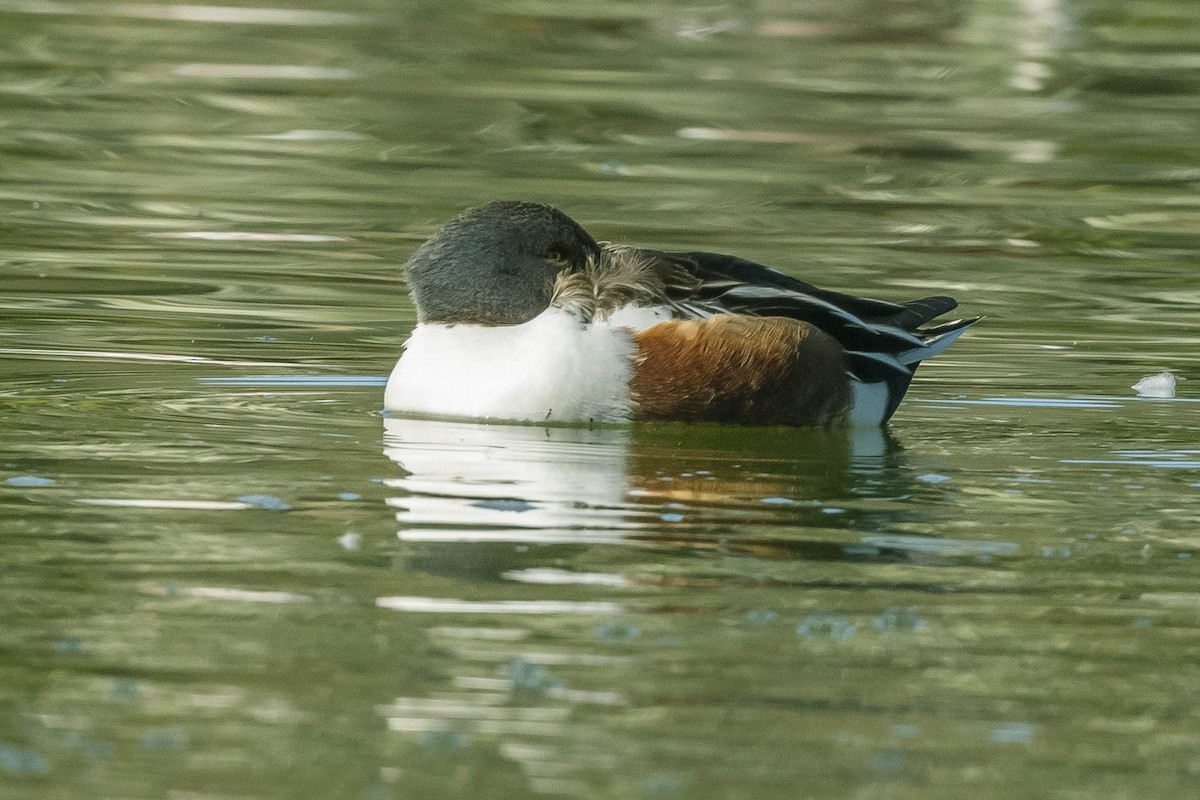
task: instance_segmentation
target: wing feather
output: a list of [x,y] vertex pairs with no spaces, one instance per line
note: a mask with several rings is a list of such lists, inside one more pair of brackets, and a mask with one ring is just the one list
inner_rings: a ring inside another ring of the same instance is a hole
[[636,258],[661,277],[657,284],[679,318],[703,318],[723,314],[787,318],[808,323],[832,337],[845,349],[848,374],[860,383],[886,383],[889,392],[887,417],[896,409],[921,361],[942,351],[979,317],[964,319],[923,327],[958,306],[955,299],[945,296],[931,296],[900,303],[855,296],[823,289],[758,263],[732,256],[701,252],[664,252],[604,244],[607,251],[622,259]]

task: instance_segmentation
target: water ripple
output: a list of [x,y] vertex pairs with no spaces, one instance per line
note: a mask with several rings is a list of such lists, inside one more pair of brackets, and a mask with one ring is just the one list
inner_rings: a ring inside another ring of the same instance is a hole
[[119,3],[69,2],[63,0],[0,0],[0,11],[43,15],[110,16],[131,18],[216,24],[301,26],[319,27],[364,25],[378,22],[377,18],[353,13],[274,8],[262,8],[174,4],[141,4]]

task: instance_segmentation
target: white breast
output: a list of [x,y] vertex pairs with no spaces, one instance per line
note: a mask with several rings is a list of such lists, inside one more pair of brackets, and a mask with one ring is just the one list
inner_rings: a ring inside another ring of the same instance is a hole
[[439,416],[538,422],[617,422],[630,420],[631,406],[629,387],[636,348],[628,329],[604,323],[586,324],[564,309],[551,308],[522,325],[498,326],[421,324],[416,327],[389,378],[385,392],[385,407],[390,411]]

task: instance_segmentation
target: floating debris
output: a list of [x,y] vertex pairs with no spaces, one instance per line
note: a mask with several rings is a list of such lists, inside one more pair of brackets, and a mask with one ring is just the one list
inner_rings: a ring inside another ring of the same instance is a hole
[[1153,375],[1138,380],[1132,387],[1137,393],[1139,397],[1154,398],[1174,398],[1176,391],[1177,378],[1169,370]]

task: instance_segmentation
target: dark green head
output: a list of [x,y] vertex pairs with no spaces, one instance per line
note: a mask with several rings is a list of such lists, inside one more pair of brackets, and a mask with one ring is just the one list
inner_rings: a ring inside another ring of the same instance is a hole
[[412,255],[407,263],[410,287],[420,322],[437,323],[512,324],[527,322],[549,307],[554,277],[562,272],[579,269],[599,254],[599,246],[585,230],[559,210],[545,205],[513,201],[497,201],[466,211],[444,224],[441,229]]

